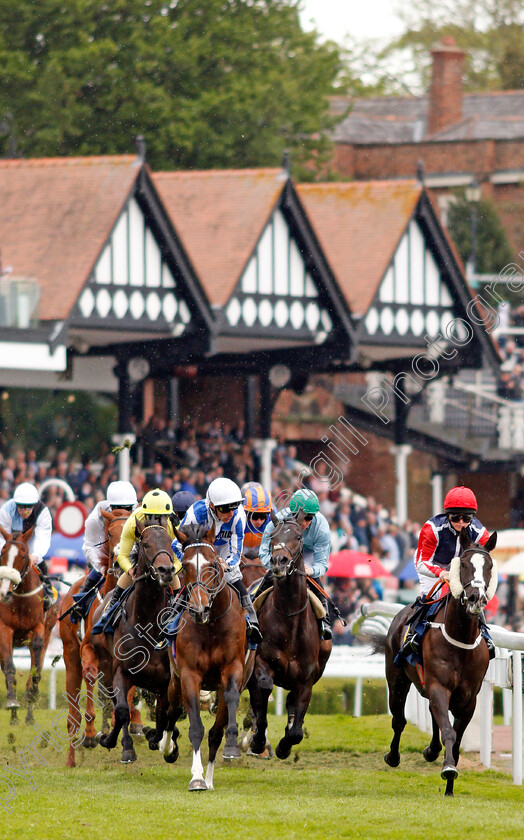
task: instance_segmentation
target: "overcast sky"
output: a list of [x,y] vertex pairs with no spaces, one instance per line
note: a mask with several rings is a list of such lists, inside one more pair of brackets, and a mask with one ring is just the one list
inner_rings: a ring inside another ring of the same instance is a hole
[[307,29],[311,27],[310,21],[313,20],[315,28],[325,37],[341,43],[348,34],[355,38],[369,39],[373,38],[388,39],[400,34],[404,28],[398,17],[394,14],[392,0],[303,0],[304,11],[302,15],[302,25]]

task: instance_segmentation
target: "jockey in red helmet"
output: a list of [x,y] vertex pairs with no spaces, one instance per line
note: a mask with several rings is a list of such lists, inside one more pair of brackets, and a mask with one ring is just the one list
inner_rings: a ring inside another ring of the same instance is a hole
[[[419,578],[421,598],[417,600],[417,607],[413,615],[410,626],[402,647],[402,653],[420,653],[422,638],[425,627],[424,619],[428,606],[425,602],[425,597],[438,579],[446,584],[449,580],[449,568],[452,559],[462,553],[459,538],[461,530],[465,528],[471,541],[484,545],[489,537],[488,531],[476,517],[478,507],[475,495],[470,488],[461,486],[452,488],[446,495],[444,502],[444,512],[428,520],[421,529],[414,559],[417,573]],[[495,655],[495,649],[485,624],[481,619],[480,626],[488,647],[491,659]]]

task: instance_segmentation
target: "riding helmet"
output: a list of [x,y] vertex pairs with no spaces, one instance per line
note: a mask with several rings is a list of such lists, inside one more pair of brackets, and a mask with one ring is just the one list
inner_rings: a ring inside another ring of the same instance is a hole
[[315,491],[303,488],[296,491],[293,494],[289,502],[289,507],[292,512],[295,513],[302,510],[307,514],[315,514],[319,512],[319,501]]
[[173,513],[173,511],[171,499],[167,493],[157,488],[146,493],[142,501],[142,510],[148,514],[155,515],[165,515]]
[[444,511],[447,513],[466,513],[476,512],[478,507],[476,498],[472,490],[463,486],[452,488],[446,495],[444,502]]

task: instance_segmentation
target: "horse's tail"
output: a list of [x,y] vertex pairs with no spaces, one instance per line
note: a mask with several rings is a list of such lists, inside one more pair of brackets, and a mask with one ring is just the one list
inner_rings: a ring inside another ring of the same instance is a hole
[[359,624],[357,633],[358,637],[370,645],[373,653],[384,653],[386,648],[385,644],[391,621],[389,617],[377,615],[378,616],[369,617]]

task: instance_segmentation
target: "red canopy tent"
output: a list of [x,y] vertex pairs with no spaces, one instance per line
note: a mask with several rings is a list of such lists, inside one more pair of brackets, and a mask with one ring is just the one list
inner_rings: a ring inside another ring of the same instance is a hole
[[328,577],[360,578],[366,578],[391,577],[391,574],[387,571],[378,558],[372,555],[357,551],[346,549],[330,555],[328,569],[326,573]]

